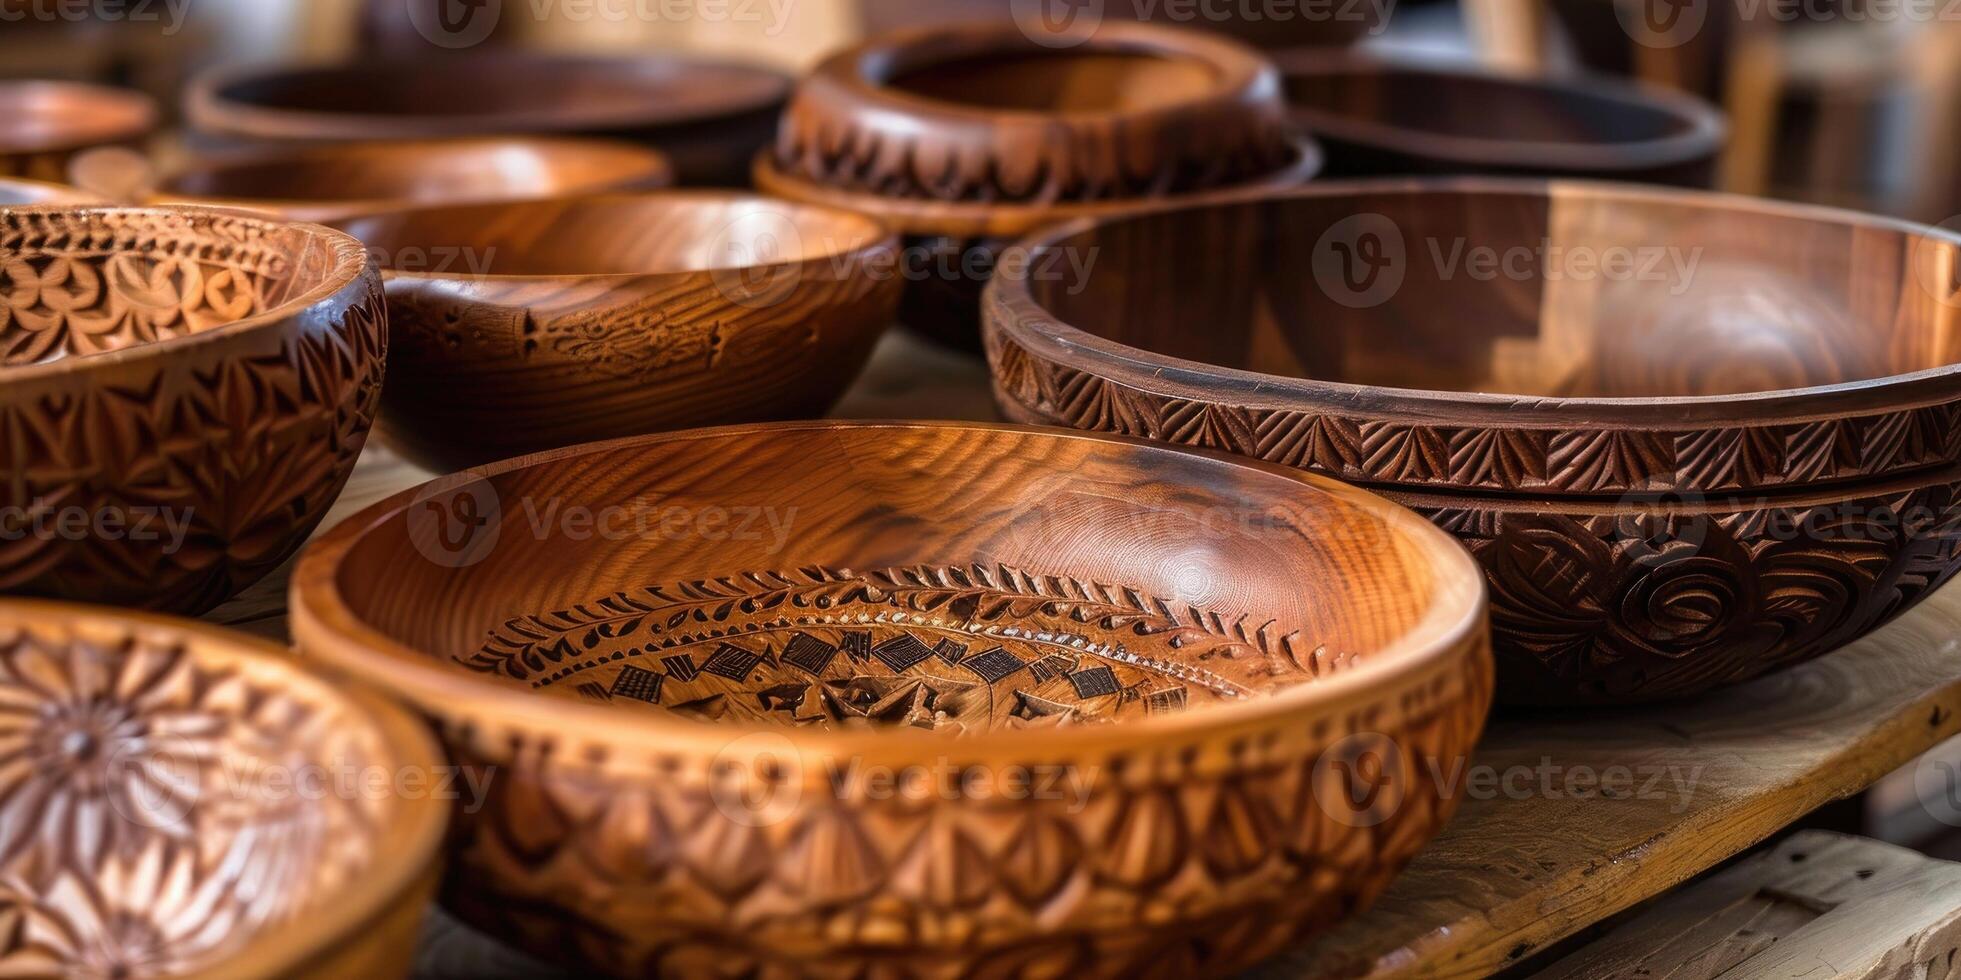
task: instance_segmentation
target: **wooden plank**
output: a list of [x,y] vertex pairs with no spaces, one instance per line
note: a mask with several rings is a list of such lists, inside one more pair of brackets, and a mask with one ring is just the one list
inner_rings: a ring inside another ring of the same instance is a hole
[[1788,838],[1775,847],[1677,893],[1535,976],[1539,980],[1638,977],[1677,980],[1782,980],[1825,976],[1855,980],[1885,980],[1950,976],[1961,939],[1961,866],[1873,840],[1808,830]]

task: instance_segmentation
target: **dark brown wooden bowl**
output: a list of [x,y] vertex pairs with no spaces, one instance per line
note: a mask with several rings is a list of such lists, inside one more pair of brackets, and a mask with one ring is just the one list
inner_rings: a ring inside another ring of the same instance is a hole
[[650,144],[668,154],[684,184],[746,184],[749,159],[769,141],[791,81],[776,71],[739,63],[673,55],[606,58],[483,50],[368,59],[343,65],[229,68],[210,71],[193,80],[186,93],[186,112],[193,126],[210,134],[253,141],[339,141],[512,134],[576,134],[622,138]]
[[0,973],[11,976],[336,978],[406,976],[436,873],[449,807],[438,795],[440,752],[428,729],[411,712],[364,688],[333,683],[272,643],[194,623],[78,605],[0,599],[0,694],[9,708],[0,718],[0,748],[10,760],[0,775],[6,821],[0,828],[0,861],[14,930],[0,950]]
[[278,565],[302,543],[337,495],[362,447],[379,397],[387,335],[380,277],[357,240],[328,229],[209,209],[121,209],[49,206],[0,208],[0,470],[0,591],[192,612],[215,606]]
[[67,163],[77,153],[104,146],[135,146],[148,137],[156,126],[157,112],[153,100],[136,91],[80,83],[48,81],[0,81],[0,175],[55,182],[67,181]]
[[149,196],[150,203],[214,205],[272,212],[295,220],[320,221],[407,207],[555,197],[611,191],[655,189],[673,184],[672,166],[658,150],[620,142],[576,139],[499,137],[368,142],[276,148],[195,160],[158,178]]
[[[1093,250],[1099,257],[1085,282],[997,279],[986,302],[989,352],[1000,403],[1008,416],[1229,450],[1415,496],[1492,567],[1491,541],[1527,539],[1561,558],[1493,573],[1503,697],[1514,700],[1623,699],[1683,693],[1747,676],[1859,636],[1919,600],[1961,561],[1950,474],[1961,461],[1961,338],[1955,331],[1957,238],[1940,230],[1845,212],[1706,194],[1589,183],[1463,179],[1335,184],[1218,206],[1073,223],[1038,236],[1031,248]],[[1630,517],[1666,504],[1709,507],[1738,546],[1676,548],[1651,559],[1760,584],[1748,602],[1680,595],[1678,609],[1655,610],[1626,573],[1626,549],[1647,538]],[[1553,651],[1530,624],[1582,590],[1608,626],[1571,633]],[[1885,487],[1930,496],[1917,526],[1866,507]],[[1565,507],[1576,520],[1549,528],[1530,517]],[[1506,606],[1523,582],[1541,591],[1537,604]]]
[[1328,177],[1477,174],[1585,177],[1701,187],[1709,186],[1728,131],[1722,112],[1694,96],[1597,77],[1537,78],[1395,60],[1340,50],[1301,49],[1275,53],[1294,119],[1325,145]]
[[15,206],[45,204],[75,204],[104,203],[93,195],[63,184],[45,181],[0,177],[0,206]]
[[[461,819],[444,900],[467,920],[528,949],[612,974],[1064,976],[1216,975],[1279,950],[1365,906],[1449,815],[1462,784],[1433,778],[1460,765],[1480,729],[1490,688],[1482,582],[1464,551],[1420,518],[1365,492],[1279,467],[1069,432],[971,424],[804,423],[697,431],[611,442],[499,463],[406,492],[342,523],[307,549],[292,580],[295,633],[306,654],[386,686],[433,717],[465,765],[497,767],[487,807]],[[1077,789],[984,791],[1024,771]],[[904,772],[908,790],[843,775]]]
[[855,213],[731,192],[679,191],[405,210],[349,219],[339,224],[372,248],[385,269],[392,343],[381,427],[388,440],[414,459],[442,471],[581,442],[709,424],[823,416],[854,380],[892,319],[902,282],[896,270],[896,238],[878,222]]

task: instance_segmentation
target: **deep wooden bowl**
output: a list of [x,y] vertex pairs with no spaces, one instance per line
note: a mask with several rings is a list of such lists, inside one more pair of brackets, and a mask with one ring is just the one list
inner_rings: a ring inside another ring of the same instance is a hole
[[15,206],[45,204],[75,204],[104,203],[88,193],[60,183],[16,178],[0,178],[0,206]]
[[554,197],[610,191],[654,189],[673,184],[673,168],[660,151],[627,143],[576,139],[499,137],[367,142],[275,148],[196,160],[158,178],[150,195],[150,203],[214,205],[272,212],[295,220],[326,221],[366,213],[418,206]]
[[439,748],[422,722],[395,703],[363,689],[331,683],[270,643],[194,623],[77,605],[0,600],[0,693],[9,705],[0,732],[10,763],[0,774],[6,816],[0,847],[14,929],[0,953],[0,972],[13,976],[157,976],[327,978],[407,976],[421,918],[434,887],[449,805],[430,790],[439,785]]
[[791,81],[776,71],[739,63],[671,55],[613,58],[484,51],[435,53],[364,60],[339,66],[223,68],[198,76],[187,89],[185,109],[192,124],[206,133],[255,141],[337,141],[526,133],[607,136],[651,144],[667,154],[684,184],[746,184],[749,159],[769,141]]
[[0,591],[197,612],[221,602],[278,565],[298,547],[334,500],[362,447],[380,395],[386,335],[380,276],[356,240],[328,229],[209,209],[117,209],[49,206],[0,209],[0,466]]
[[67,180],[67,163],[77,153],[102,146],[134,146],[148,137],[156,125],[156,106],[150,98],[136,91],[77,83],[48,81],[0,81],[0,175],[55,182]]
[[[1457,790],[1431,778],[1464,759],[1483,723],[1490,682],[1482,582],[1467,555],[1422,519],[1365,492],[1277,467],[1056,430],[950,423],[805,423],[696,431],[626,440],[507,461],[401,494],[343,523],[308,548],[292,581],[296,638],[307,654],[387,686],[435,718],[458,759],[498,769],[488,806],[461,824],[444,900],[467,919],[525,947],[616,974],[825,974],[1130,976],[1153,969],[1215,973],[1259,959],[1364,907],[1453,810]],[[1076,789],[1004,789],[1021,772]],[[906,773],[907,790],[847,774]]]
[[1428,65],[1330,49],[1299,49],[1275,54],[1294,119],[1318,138],[1327,151],[1327,177],[1476,174],[1586,177],[1701,187],[1709,186],[1728,131],[1722,112],[1694,96],[1597,77],[1540,78],[1508,75],[1471,68]]
[[[1602,184],[1468,179],[1334,184],[1248,202],[1061,226],[1030,246],[1097,250],[1086,284],[997,279],[987,302],[988,347],[999,400],[1008,416],[1235,451],[1407,495],[1468,543],[1491,572],[1503,699],[1620,700],[1686,693],[1749,676],[1860,636],[1923,597],[1961,562],[1952,496],[1961,449],[1961,342],[1955,333],[1957,238],[1939,230],[1844,212],[1705,194]],[[1717,527],[1686,544],[1635,519],[1674,507],[1706,508]],[[1649,595],[1640,576],[1665,573],[1749,584]],[[1882,498],[1913,512],[1912,519],[1869,506]]]
[[822,416],[856,377],[892,318],[902,282],[896,270],[896,239],[880,223],[857,214],[731,192],[687,191],[406,210],[349,219],[339,224],[372,248],[384,264],[392,341],[381,428],[392,444],[423,464],[443,471],[587,441],[709,424]]

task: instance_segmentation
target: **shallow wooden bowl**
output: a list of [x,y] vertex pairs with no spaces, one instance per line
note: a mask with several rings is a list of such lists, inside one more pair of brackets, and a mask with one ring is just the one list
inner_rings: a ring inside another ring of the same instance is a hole
[[44,204],[76,204],[103,203],[96,197],[78,189],[59,183],[25,179],[0,177],[0,206],[14,206]]
[[683,191],[395,211],[340,222],[384,262],[392,340],[382,426],[390,441],[418,461],[442,471],[591,440],[710,424],[823,416],[853,381],[892,319],[900,288],[894,236],[876,221],[853,213],[729,192]]
[[1301,49],[1275,53],[1294,119],[1317,137],[1327,151],[1326,175],[1355,177],[1437,174],[1485,174],[1583,177],[1705,187],[1713,181],[1715,161],[1727,137],[1722,112],[1693,96],[1596,77],[1543,78],[1506,75],[1472,68],[1427,65],[1329,49]]
[[82,151],[105,146],[133,146],[146,139],[156,126],[156,106],[149,97],[131,90],[68,82],[42,81],[0,81],[0,177],[11,176],[54,182],[66,181],[68,160]]
[[333,529],[305,552],[293,582],[296,637],[308,654],[387,685],[437,719],[458,759],[498,767],[488,806],[460,827],[445,901],[469,920],[526,947],[616,974],[1061,975],[1221,972],[1267,955],[1364,907],[1453,810],[1456,790],[1435,780],[1471,749],[1490,696],[1482,582],[1468,556],[1424,521],[1367,493],[1277,467],[1056,430],[948,423],[804,423],[697,431],[607,443],[496,464],[395,497]]
[[[987,303],[989,353],[1000,403],[1009,416],[1234,451],[1421,498],[1423,506],[1471,546],[1491,574],[1503,697],[1515,700],[1628,699],[1689,692],[1758,673],[1860,636],[1923,597],[1961,562],[1953,494],[1961,455],[1961,335],[1955,334],[1957,239],[1943,231],[1844,212],[1634,186],[1483,179],[1334,184],[1237,204],[1062,226],[1030,245],[1097,252],[1086,285],[997,279]],[[1670,507],[1705,507],[1722,532],[1656,538],[1636,517]],[[1647,574],[1678,576],[1680,592],[1642,592]],[[1882,498],[1913,512],[1910,519],[1868,506]]]
[[0,591],[198,612],[226,599],[281,563],[304,540],[340,490],[364,442],[380,393],[386,337],[380,277],[357,240],[327,229],[208,209],[47,207],[0,208],[0,466]]
[[297,220],[324,221],[365,213],[417,206],[540,198],[609,191],[659,188],[673,183],[672,167],[660,151],[630,144],[596,140],[500,137],[367,142],[270,149],[196,160],[161,177],[150,194],[151,203],[213,205],[267,211]]
[[407,976],[419,925],[434,885],[449,806],[431,788],[441,786],[439,747],[420,721],[401,707],[365,690],[333,684],[270,643],[193,623],[77,605],[0,600],[0,695],[9,705],[0,733],[10,763],[0,773],[5,818],[0,843],[12,927],[0,951],[0,972],[10,976],[386,977]]
[[255,141],[336,141],[525,133],[607,136],[648,143],[668,154],[684,184],[746,184],[749,160],[770,138],[791,81],[776,71],[740,63],[683,56],[595,57],[482,50],[367,59],[342,65],[220,68],[194,78],[186,93],[186,112],[194,127],[209,134]]

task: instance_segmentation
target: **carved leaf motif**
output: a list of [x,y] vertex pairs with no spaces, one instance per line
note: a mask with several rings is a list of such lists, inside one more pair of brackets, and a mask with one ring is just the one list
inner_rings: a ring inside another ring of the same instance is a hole
[[1817,481],[1855,472],[1860,464],[1860,433],[1858,424],[1846,419],[1827,419],[1796,426],[1785,438],[1784,452],[1789,480],[1793,482]]
[[1025,817],[1012,835],[998,862],[999,879],[1010,895],[1031,910],[1042,908],[1080,871],[1084,848],[1071,826],[1051,817],[1032,813]]
[[871,893],[885,880],[887,869],[883,856],[853,815],[840,809],[830,809],[804,821],[780,861],[776,877],[785,889],[815,902],[826,904],[853,901]]
[[1672,475],[1674,467],[1674,454],[1664,435],[1604,429],[1560,432],[1552,435],[1549,445],[1548,480],[1554,486],[1564,490],[1583,491],[1608,491],[1641,488]]
[[1240,409],[1200,402],[1171,400],[1161,406],[1160,438],[1177,443],[1251,455],[1255,451],[1256,441],[1250,421]]
[[1777,476],[1783,469],[1784,438],[1777,428],[1757,426],[1698,430],[1677,436],[1675,440],[1676,469],[1675,483],[1686,488],[1709,489],[1757,485]]
[[1435,428],[1384,421],[1370,421],[1360,426],[1364,472],[1383,479],[1413,482],[1429,482],[1449,473],[1451,455],[1440,433]]
[[1513,430],[1498,428],[1466,428],[1449,431],[1449,481],[1456,485],[1487,485],[1512,489],[1545,484],[1547,469],[1547,433],[1536,430]]
[[1126,796],[1106,833],[1098,863],[1102,874],[1133,889],[1145,891],[1163,884],[1178,872],[1189,844],[1189,833],[1178,801],[1168,793],[1149,791]]
[[893,872],[892,885],[896,893],[929,908],[943,910],[974,908],[983,905],[996,888],[993,864],[984,849],[950,820],[934,818],[913,839]]

